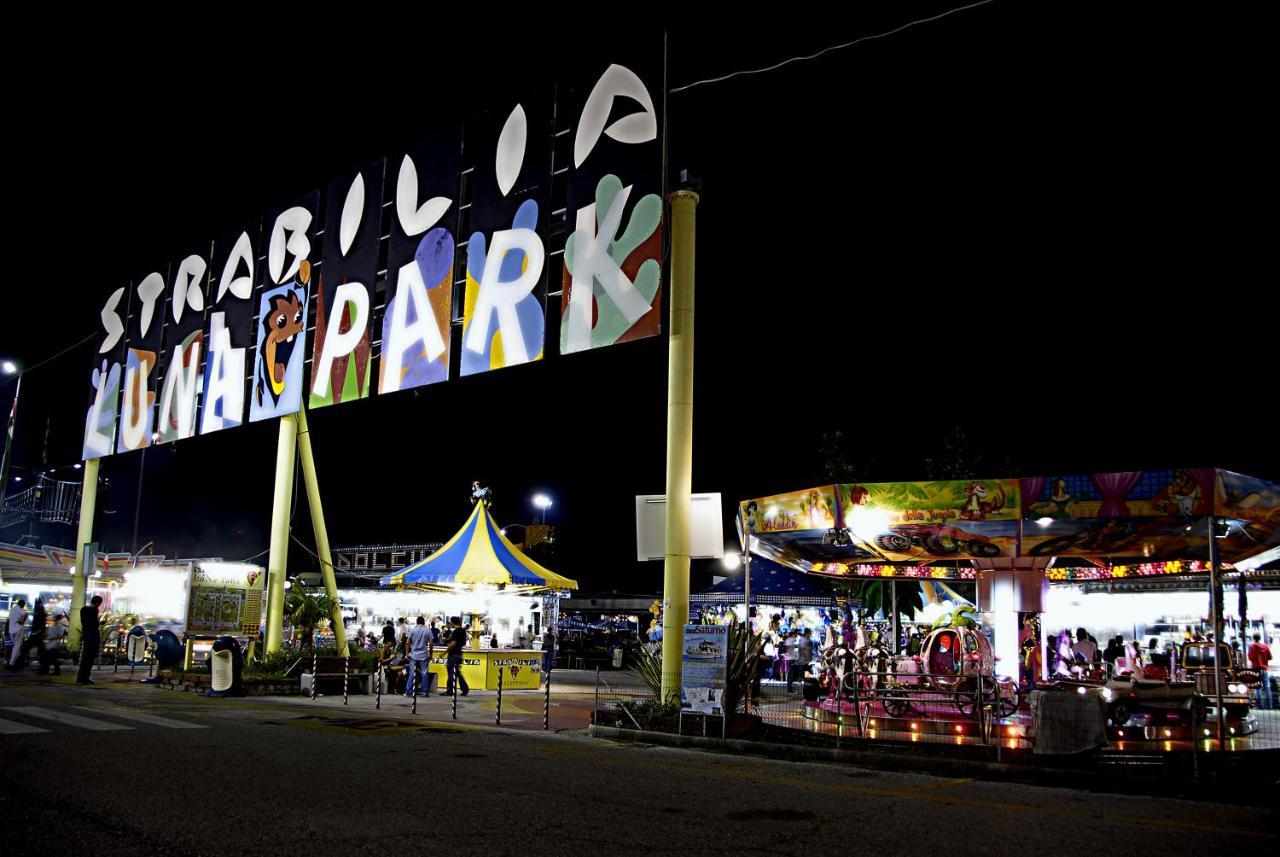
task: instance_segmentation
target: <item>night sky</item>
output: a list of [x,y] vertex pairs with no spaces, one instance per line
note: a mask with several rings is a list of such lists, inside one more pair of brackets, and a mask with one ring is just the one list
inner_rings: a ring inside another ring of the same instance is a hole
[[[1214,89],[1209,59],[1184,47],[1205,21],[1092,20],[1092,11],[1057,3],[1031,17],[1022,3],[998,2],[784,68],[670,95],[670,174],[686,169],[699,178],[694,490],[723,492],[728,538],[734,501],[822,482],[821,434],[839,428],[854,477],[882,481],[920,479],[958,427],[977,473],[986,477],[1215,465],[1280,481],[1274,422],[1276,288],[1254,270],[1263,223],[1232,196],[1255,181],[1252,136]],[[109,290],[372,159],[393,153],[483,104],[504,104],[514,80],[541,80],[610,59],[609,43],[661,45],[661,25],[581,33],[540,19],[509,28],[481,53],[466,26],[419,20],[326,23],[324,34],[257,35],[228,48],[233,33],[208,33],[174,48],[163,41],[69,43],[58,68],[33,68],[11,97],[9,273],[0,320],[0,354],[33,365],[97,331],[96,315]],[[634,562],[634,495],[664,491],[666,336],[542,361],[312,413],[311,425],[333,544],[442,541],[465,519],[471,479],[493,487],[500,524],[531,520],[535,489],[555,497],[549,521],[560,526],[559,569],[591,590],[656,591],[662,564]],[[276,441],[274,421],[149,450],[137,539],[168,555],[247,557],[266,549]],[[669,21],[669,79],[671,87],[820,50],[948,8],[937,4],[876,4],[845,20],[747,20],[734,24]],[[19,411],[13,473],[53,468],[65,479],[79,454],[95,339],[26,375]],[[131,550],[140,453],[105,458],[97,537],[110,550]],[[410,132],[389,130],[417,80],[432,93]],[[44,525],[38,541],[73,546],[73,527]],[[312,545],[305,495],[298,498],[293,533]],[[315,567],[305,551],[293,549],[291,572]],[[4,414],[14,384],[0,386]],[[710,572],[696,562],[696,587]]]

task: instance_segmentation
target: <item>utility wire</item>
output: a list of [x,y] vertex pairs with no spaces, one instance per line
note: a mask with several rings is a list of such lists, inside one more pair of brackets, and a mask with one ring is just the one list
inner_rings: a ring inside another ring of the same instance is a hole
[[910,21],[893,29],[880,33],[864,36],[842,44],[831,46],[810,55],[793,57],[770,66],[733,72],[722,76],[695,81],[669,90],[671,94],[683,92],[702,85],[723,82],[741,76],[759,74],[777,70],[793,63],[817,59],[831,52],[851,47],[864,42],[888,37],[918,25],[937,21],[954,14],[990,4],[995,0],[981,0],[973,3],[951,9],[930,17]]
[[[19,374],[25,374],[43,366],[74,350],[92,339],[98,334],[97,331],[93,331],[77,342],[57,353],[30,366],[24,366]],[[5,382],[11,379],[6,378]]]

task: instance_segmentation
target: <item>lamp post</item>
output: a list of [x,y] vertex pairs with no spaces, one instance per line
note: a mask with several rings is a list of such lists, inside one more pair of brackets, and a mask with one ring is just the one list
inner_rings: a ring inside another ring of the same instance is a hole
[[0,511],[3,510],[4,498],[6,491],[15,426],[17,405],[20,392],[22,376],[22,366],[12,359],[5,359],[0,364],[0,372],[5,376],[17,376],[13,398],[7,423],[3,454],[0,458]]
[[544,493],[538,493],[532,498],[532,502],[535,508],[539,509],[539,518],[538,523],[545,524],[546,520],[547,510],[553,505],[553,501],[551,497]]

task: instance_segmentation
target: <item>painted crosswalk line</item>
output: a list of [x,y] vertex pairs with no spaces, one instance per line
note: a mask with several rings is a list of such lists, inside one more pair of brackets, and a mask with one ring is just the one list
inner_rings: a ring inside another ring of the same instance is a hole
[[39,733],[47,733],[49,730],[23,723],[2,719],[0,719],[0,735],[9,735]]
[[133,727],[107,721],[99,720],[51,709],[34,706],[24,706],[20,707],[7,707],[3,710],[25,715],[31,717],[48,720],[92,731],[108,731],[129,730]]
[[204,729],[206,726],[145,713],[114,708],[109,709],[100,707],[80,706],[74,706],[79,710],[138,722],[161,727],[175,729]]

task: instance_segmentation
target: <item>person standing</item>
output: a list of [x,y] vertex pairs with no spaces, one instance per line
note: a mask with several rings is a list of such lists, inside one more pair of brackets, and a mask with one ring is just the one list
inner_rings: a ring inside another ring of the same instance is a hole
[[27,615],[25,599],[18,598],[15,606],[11,607],[8,617],[7,629],[11,644],[7,668],[11,671],[15,671],[23,652],[23,645],[27,632],[26,624]]
[[94,595],[89,604],[82,607],[80,611],[80,618],[82,630],[80,661],[76,684],[93,684],[90,674],[101,646],[101,637],[99,623],[99,608],[103,601],[101,595]]
[[399,652],[407,656],[408,652],[408,635],[409,629],[407,625],[405,617],[400,617],[397,622],[396,639],[396,647]]
[[1253,642],[1248,646],[1247,657],[1250,668],[1260,673],[1261,684],[1258,690],[1258,709],[1274,709],[1274,701],[1270,684],[1269,664],[1272,659],[1272,654],[1268,645],[1262,642],[1260,633],[1253,633],[1252,638]]
[[36,597],[32,612],[32,623],[23,645],[23,649],[19,663],[19,669],[26,664],[29,653],[34,650],[38,661],[45,636],[47,621],[47,614],[43,599]]
[[[430,631],[426,625],[424,617],[420,615],[408,634],[409,646],[409,661],[406,666],[407,670],[406,696],[422,695],[429,696],[430,682],[428,676],[430,661],[433,651],[433,641]],[[417,682],[422,681],[426,688],[425,693]]]
[[391,619],[389,617],[382,629],[382,641],[384,645],[394,646],[396,638],[396,631]]
[[446,693],[452,695],[456,690],[465,697],[469,692],[469,687],[461,671],[463,652],[466,647],[467,641],[466,631],[462,627],[460,617],[455,616],[450,618],[450,629],[447,636],[447,686]]
[[555,661],[554,653],[556,641],[556,636],[551,626],[546,626],[542,639],[542,669],[545,681],[550,681],[551,673],[554,667]]
[[36,674],[43,675],[49,674],[51,670],[53,675],[61,675],[61,671],[58,656],[59,649],[65,639],[68,630],[64,614],[58,614],[45,633],[43,642],[38,653],[40,663]]
[[1093,665],[1099,662],[1099,651],[1096,643],[1083,627],[1077,629],[1076,642],[1074,648],[1074,653],[1085,661],[1086,669],[1091,669]]
[[801,631],[796,634],[792,657],[789,667],[787,689],[788,693],[794,693],[794,683],[798,680],[803,680],[813,659],[813,643],[807,632]]

